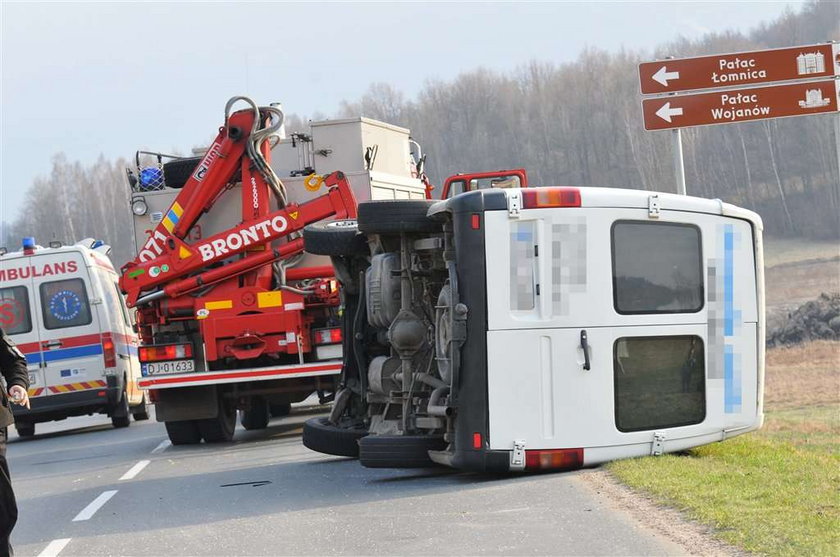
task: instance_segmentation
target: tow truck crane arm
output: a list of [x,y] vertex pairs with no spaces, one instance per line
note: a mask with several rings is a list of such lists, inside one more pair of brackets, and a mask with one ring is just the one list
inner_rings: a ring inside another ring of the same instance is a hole
[[[266,162],[271,134],[280,126],[274,118],[282,122],[282,112],[270,107],[257,108],[248,98],[237,97],[228,102],[224,124],[205,155],[191,175],[162,220],[155,228],[135,259],[122,268],[120,287],[126,293],[128,306],[135,307],[163,297],[173,298],[201,287],[265,267],[274,261],[300,253],[303,249],[302,240],[290,238],[290,242],[273,249],[271,243],[302,229],[305,225],[328,217],[353,218],[356,214],[356,201],[344,173],[334,172],[325,178],[326,194],[299,205],[287,204],[283,187]],[[210,209],[229,184],[237,178],[237,172],[241,173],[243,207],[241,224],[193,244],[184,241],[201,215]],[[232,104],[241,98],[252,104],[252,109],[229,113]],[[269,213],[269,191],[274,191],[281,208]],[[219,267],[219,263],[244,252],[245,256]],[[199,273],[212,265],[216,267]]]

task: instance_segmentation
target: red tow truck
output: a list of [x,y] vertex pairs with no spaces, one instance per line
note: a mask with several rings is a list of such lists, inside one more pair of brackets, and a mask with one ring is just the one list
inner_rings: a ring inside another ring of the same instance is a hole
[[[424,200],[433,188],[423,174],[423,160],[407,129],[365,118],[312,122],[309,133],[284,134],[283,113],[277,106],[259,107],[247,97],[235,97],[227,103],[223,124],[211,145],[197,157],[180,157],[138,151],[136,168],[128,171],[137,256],[121,268],[120,286],[137,315],[142,373],[138,386],[148,391],[173,445],[232,440],[238,409],[244,429],[265,429],[270,417],[288,414],[291,405],[317,393],[321,403],[332,401],[339,386],[344,348],[344,285],[356,269],[342,268],[339,255],[349,246],[334,245],[337,237],[358,243],[358,235],[331,234],[346,225],[354,230],[357,201],[381,199]],[[492,186],[490,180],[526,185],[524,170],[450,177],[442,192],[449,194]],[[304,253],[303,227],[318,222],[324,241],[313,254]],[[230,112],[236,102],[248,103],[248,109]]]

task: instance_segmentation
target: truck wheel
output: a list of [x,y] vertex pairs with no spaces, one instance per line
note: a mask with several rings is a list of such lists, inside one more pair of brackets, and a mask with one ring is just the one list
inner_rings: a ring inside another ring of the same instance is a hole
[[176,159],[163,164],[164,182],[167,187],[178,189],[183,187],[186,183],[198,164],[202,159],[202,157],[188,157],[186,158]]
[[359,454],[359,440],[369,434],[365,429],[351,429],[338,427],[330,423],[326,417],[308,419],[304,424],[302,439],[303,445],[314,451],[332,455],[357,458]]
[[34,436],[35,430],[35,422],[19,422],[15,421],[15,426],[18,436],[22,438],[30,438]]
[[356,221],[350,219],[317,222],[306,226],[303,231],[304,243],[304,250],[310,254],[333,256],[350,256],[360,254],[366,255],[369,251],[366,238],[360,232]]
[[166,421],[165,424],[168,436],[172,445],[184,445],[201,443],[201,434],[195,421],[191,420],[186,421]]
[[433,233],[442,231],[442,224],[426,216],[430,206],[436,201],[430,200],[378,200],[359,203],[358,208],[358,229],[367,234],[397,234],[402,232],[415,233],[422,232]]
[[141,421],[148,420],[150,416],[149,415],[148,403],[147,399],[148,395],[146,391],[143,391],[143,396],[142,400],[140,404],[136,406],[131,408],[131,412],[133,417],[135,421]]
[[197,420],[199,430],[206,443],[211,443],[228,442],[232,440],[236,423],[236,410],[232,402],[226,401],[220,398],[218,415],[214,418]]
[[401,436],[370,435],[359,441],[359,457],[361,465],[371,468],[426,468],[439,466],[428,457],[428,450],[444,450],[447,447],[442,435],[423,435]]
[[270,417],[281,417],[288,416],[291,411],[291,403],[270,403],[269,406]]
[[126,391],[123,389],[120,400],[112,411],[111,419],[114,428],[122,428],[130,426],[130,410]]
[[251,402],[251,409],[240,411],[240,421],[244,429],[251,430],[265,429],[269,421],[269,409],[264,397],[252,397]]

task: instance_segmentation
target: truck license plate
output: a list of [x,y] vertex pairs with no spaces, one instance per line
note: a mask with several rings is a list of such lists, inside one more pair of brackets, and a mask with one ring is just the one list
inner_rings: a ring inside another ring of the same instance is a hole
[[143,364],[142,375],[148,375],[165,374],[176,373],[193,372],[195,369],[194,360],[175,360],[171,361],[167,361]]

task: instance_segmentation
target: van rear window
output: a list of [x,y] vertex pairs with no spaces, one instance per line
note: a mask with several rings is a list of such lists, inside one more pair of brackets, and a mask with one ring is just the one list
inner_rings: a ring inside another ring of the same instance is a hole
[[700,230],[695,226],[686,224],[636,221],[617,221],[612,228],[613,281],[614,308],[620,314],[679,313],[694,313],[703,308],[703,286]]
[[48,329],[56,329],[86,325],[91,323],[92,317],[86,289],[82,278],[69,279],[42,283],[40,287],[40,294],[44,325]]
[[12,287],[0,288],[0,325],[5,333],[11,335],[25,333],[31,331],[32,327],[27,287],[21,286]]
[[706,412],[704,346],[701,337],[690,335],[659,337],[628,337],[618,339],[614,345],[614,375],[615,419],[617,430],[628,432],[696,424],[704,421]]

